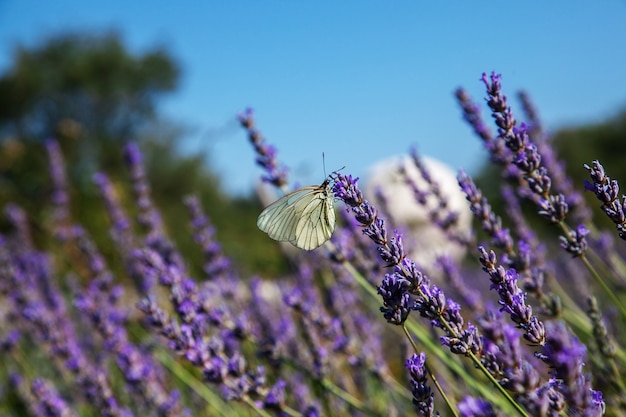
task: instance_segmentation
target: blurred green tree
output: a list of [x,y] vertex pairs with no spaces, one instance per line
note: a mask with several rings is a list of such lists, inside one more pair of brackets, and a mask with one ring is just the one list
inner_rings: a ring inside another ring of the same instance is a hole
[[71,169],[80,171],[85,167],[119,160],[110,151],[120,146],[108,146],[112,143],[118,144],[137,137],[138,132],[155,119],[158,99],[176,89],[180,73],[178,65],[166,50],[158,48],[139,54],[130,53],[123,44],[120,35],[114,32],[104,34],[76,33],[71,32],[53,36],[32,47],[16,46],[13,64],[0,79],[0,140],[16,139],[22,142],[40,142],[52,135],[65,144],[69,140],[72,144],[63,147],[67,156],[70,151],[78,164]]
[[[271,272],[284,267],[276,246],[268,256],[267,250],[254,251],[254,242],[262,242],[263,234],[256,229],[256,216],[260,210],[258,201],[248,198],[232,200],[222,192],[218,177],[207,168],[204,154],[184,156],[178,151],[178,144],[186,132],[186,128],[163,118],[157,111],[160,99],[177,88],[180,75],[179,65],[167,50],[157,47],[139,53],[128,50],[118,32],[82,33],[69,32],[53,35],[32,46],[16,46],[13,63],[0,77],[0,207],[10,201],[19,203],[30,213],[36,226],[44,227],[49,218],[50,182],[47,157],[42,142],[49,137],[55,137],[61,145],[71,188],[72,209],[75,220],[87,228],[96,240],[108,239],[107,226],[100,198],[92,181],[92,175],[97,171],[105,171],[126,196],[128,173],[123,161],[122,144],[131,140],[139,143],[145,155],[144,161],[155,201],[163,214],[169,233],[181,248],[193,252],[193,243],[189,241],[188,216],[182,201],[184,196],[191,193],[198,194],[228,254],[234,257],[244,271]],[[239,216],[246,216],[244,221],[231,221]]]
[[22,139],[37,139],[43,136],[67,132],[62,124],[69,116],[91,133],[120,141],[137,130],[141,122],[155,113],[155,101],[160,94],[175,90],[178,82],[179,70],[173,59],[165,50],[157,49],[138,55],[130,54],[123,45],[119,35],[113,32],[102,35],[78,33],[66,33],[49,38],[33,48],[18,46],[14,54],[14,64],[0,79],[0,122],[6,130],[8,123]]
[[604,166],[610,176],[622,183],[626,183],[626,110],[601,122],[583,126],[560,129],[553,135],[552,142],[558,154],[567,164],[568,174],[580,185],[584,179],[590,179],[587,170],[582,166],[586,163],[590,165],[593,160],[599,160]]
[[[622,193],[626,183],[626,109],[621,112],[598,123],[558,130],[552,137],[552,142],[557,154],[566,164],[566,170],[576,187],[582,190],[584,185],[584,180],[591,180],[588,171],[584,168],[584,164],[591,165],[593,160],[599,160],[603,165],[608,175],[619,182],[622,186]],[[590,207],[598,209],[593,211],[595,223],[612,231],[613,225],[600,209],[600,203],[592,192],[583,193]]]

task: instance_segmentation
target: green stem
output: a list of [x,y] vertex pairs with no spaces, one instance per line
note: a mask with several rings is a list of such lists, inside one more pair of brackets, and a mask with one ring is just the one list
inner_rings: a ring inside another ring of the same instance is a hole
[[[623,317],[626,318],[626,307],[622,302],[617,296],[615,292],[609,286],[596,270],[591,264],[587,258],[584,253],[578,257],[590,272],[596,281],[602,288],[609,297],[615,304],[619,309]],[[567,239],[571,239],[571,231],[569,227],[563,222],[559,222],[558,225],[564,234]]]
[[621,312],[623,317],[626,318],[626,307],[622,302],[617,296],[615,291],[612,290],[601,276],[597,272],[588,260],[583,254],[580,258],[587,268],[592,274],[594,278],[599,284],[607,294],[612,301],[617,305]]
[[189,387],[206,402],[207,406],[211,407],[213,412],[217,415],[227,417],[231,413],[222,409],[222,407],[216,407],[217,404],[225,405],[223,399],[204,384],[194,375],[185,368],[178,362],[174,360],[165,352],[160,349],[155,349],[155,357],[178,378],[178,379]]

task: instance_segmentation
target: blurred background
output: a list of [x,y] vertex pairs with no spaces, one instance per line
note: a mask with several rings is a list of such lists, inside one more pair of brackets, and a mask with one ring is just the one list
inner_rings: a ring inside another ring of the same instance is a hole
[[[600,158],[611,176],[626,181],[626,84],[625,80],[626,2],[614,0],[600,3],[561,1],[495,5],[491,2],[290,2],[286,1],[182,2],[113,1],[88,4],[71,0],[52,2],[0,0],[0,204],[15,200],[33,213],[35,224],[49,195],[50,183],[42,141],[51,136],[58,138],[68,163],[76,216],[97,237],[106,238],[107,224],[98,220],[103,210],[91,179],[94,172],[105,171],[122,187],[127,176],[122,164],[121,143],[137,140],[145,154],[147,170],[157,203],[171,226],[187,220],[181,199],[190,192],[199,194],[228,255],[240,260],[242,269],[268,275],[285,267],[277,245],[268,245],[268,238],[256,229],[255,220],[261,207],[253,191],[261,171],[254,163],[254,154],[236,115],[251,106],[259,127],[269,142],[277,147],[279,159],[290,168],[290,180],[299,185],[319,184],[324,176],[321,152],[325,153],[327,172],[345,165],[347,173],[366,178],[368,167],[384,157],[405,153],[414,145],[424,154],[472,173],[487,190],[491,189],[486,153],[461,116],[453,91],[462,85],[479,104],[483,104],[484,88],[479,79],[483,71],[503,73],[503,86],[519,119],[523,118],[516,95],[524,89],[538,109],[539,116],[580,188],[587,173],[581,165]],[[176,226],[171,231],[183,251],[191,243],[178,238]]]

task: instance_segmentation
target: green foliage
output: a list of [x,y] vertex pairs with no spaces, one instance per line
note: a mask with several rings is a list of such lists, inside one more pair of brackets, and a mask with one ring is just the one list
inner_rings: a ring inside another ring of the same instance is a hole
[[5,203],[9,201],[17,202],[30,212],[36,211],[43,203],[42,194],[48,195],[49,183],[47,172],[48,160],[43,146],[30,144],[15,140],[8,140],[0,143],[0,202]]
[[[217,230],[217,237],[226,252],[244,272],[255,271],[263,275],[276,275],[287,267],[277,245],[268,245],[267,237],[256,229],[256,217],[262,208],[254,198],[231,199],[223,193],[218,177],[208,169],[205,156],[200,154],[182,156],[178,148],[179,142],[186,132],[185,128],[159,117],[158,110],[159,99],[165,94],[175,90],[180,76],[179,67],[168,51],[158,48],[139,53],[128,51],[119,34],[63,33],[48,38],[32,47],[18,46],[15,51],[13,64],[0,78],[0,208],[9,202],[19,203],[31,215],[36,237],[44,247],[43,234],[38,234],[50,219],[49,199],[51,188],[47,156],[42,144],[45,138],[53,136],[58,140],[66,161],[68,180],[70,184],[73,216],[87,229],[101,247],[107,248],[108,226],[100,197],[92,180],[93,173],[104,171],[120,190],[120,195],[129,195],[127,169],[122,162],[121,144],[131,140],[139,142],[144,154],[148,181],[152,185],[156,203],[167,225],[176,225],[167,231],[183,252],[201,255],[196,245],[189,239],[189,217],[182,200],[189,194],[196,193]],[[131,202],[125,201],[124,205],[131,208]]]
[[120,143],[135,135],[155,114],[156,100],[164,93],[173,91],[178,84],[179,69],[170,55],[165,50],[155,49],[140,55],[131,53],[125,48],[119,35],[115,33],[96,35],[85,33],[65,33],[50,37],[34,48],[18,47],[14,54],[14,64],[0,79],[0,132],[5,136],[15,136],[22,140],[40,141],[47,136],[89,137],[89,141],[110,140]]
[[[590,165],[593,160],[600,160],[610,178],[617,179],[622,185],[626,179],[626,109],[619,114],[603,122],[597,124],[565,129],[556,132],[552,141],[555,149],[560,158],[566,162],[566,172],[581,190],[584,180],[590,180],[588,172],[584,167],[584,163]],[[599,207],[600,204],[592,192],[586,192],[585,197],[589,207]],[[599,215],[594,219],[607,228],[612,225],[609,219],[603,215]]]
[[13,187],[25,191],[22,195],[37,205],[42,204],[40,189],[42,169],[42,157],[30,153],[42,153],[31,143],[41,143],[45,138],[53,136],[61,142],[68,165],[68,174],[80,191],[85,193],[91,182],[91,174],[97,170],[119,170],[121,166],[120,143],[135,139],[145,128],[156,120],[157,101],[165,93],[173,91],[177,87],[179,74],[178,66],[166,51],[159,49],[150,50],[142,54],[133,54],[125,48],[118,34],[63,33],[48,38],[31,48],[20,46],[15,49],[13,65],[0,77],[0,138],[5,148],[21,152],[9,154],[0,166],[0,173]]
[[619,114],[603,122],[597,124],[565,129],[556,132],[552,141],[559,155],[568,162],[568,168],[575,179],[587,178],[587,171],[581,168],[584,163],[590,164],[593,159],[600,159],[604,167],[616,177],[626,178],[626,165],[623,158],[626,154],[626,109]]

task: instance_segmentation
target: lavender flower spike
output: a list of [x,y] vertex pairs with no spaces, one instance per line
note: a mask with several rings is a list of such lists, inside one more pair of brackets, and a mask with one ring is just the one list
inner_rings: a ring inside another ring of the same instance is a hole
[[508,164],[511,159],[511,154],[505,146],[503,142],[496,139],[483,120],[481,115],[479,106],[475,103],[464,89],[459,88],[455,91],[455,95],[463,112],[463,118],[468,122],[475,132],[483,141],[490,154],[493,161],[498,164]]
[[481,78],[487,89],[487,103],[492,111],[492,115],[498,128],[498,137],[502,140],[513,155],[511,166],[518,170],[518,178],[526,182],[523,189],[528,196],[539,208],[538,213],[552,223],[559,223],[566,218],[569,208],[564,195],[551,193],[552,180],[544,163],[536,145],[529,139],[528,128],[523,122],[518,128],[512,111],[507,102],[507,97],[502,93],[501,82],[501,75],[492,72],[489,78],[485,73]]
[[206,279],[215,281],[221,278],[228,279],[232,269],[231,260],[223,254],[220,244],[216,241],[214,236],[215,232],[214,228],[211,224],[209,219],[204,213],[197,196],[188,196],[184,202],[190,214],[192,227],[194,232],[194,241],[201,247],[205,260],[203,267]]
[[604,168],[599,161],[594,160],[591,167],[585,163],[584,167],[588,170],[593,181],[593,184],[585,180],[585,189],[593,191],[598,199],[602,204],[601,208],[605,213],[616,225],[620,238],[626,241],[626,195],[622,194],[620,202],[619,191],[619,186],[617,181],[612,179],[605,174]]
[[416,411],[419,416],[432,416],[434,411],[434,395],[427,383],[427,370],[425,364],[426,356],[423,352],[418,355],[414,353],[406,362],[406,367],[409,371],[411,379],[410,383],[412,387],[413,403]]
[[574,230],[568,232],[568,238],[560,235],[561,247],[564,249],[574,257],[579,257],[583,255],[588,246],[586,237],[590,232],[585,226],[581,224]]
[[35,379],[31,385],[31,390],[36,402],[33,407],[39,416],[62,417],[73,417],[77,415],[70,409],[65,401],[59,395],[56,390],[45,381],[41,379]]
[[334,195],[345,202],[351,209],[357,221],[364,226],[363,233],[375,242],[379,247],[378,249],[380,257],[390,266],[399,265],[406,256],[404,250],[400,234],[396,232],[395,237],[389,239],[382,219],[378,217],[378,212],[364,197],[357,184],[359,178],[354,178],[350,175],[346,176],[340,173],[335,173],[332,175],[334,182],[333,191]]
[[252,109],[248,108],[243,113],[239,114],[238,118],[242,126],[247,130],[249,139],[258,155],[256,159],[257,164],[267,171],[267,175],[262,177],[263,181],[268,182],[279,188],[284,188],[287,184],[287,169],[284,165],[280,165],[276,157],[276,149],[266,143],[259,130],[255,126],[254,118]]
[[69,199],[68,184],[65,172],[65,166],[63,156],[58,142],[53,139],[48,139],[45,144],[47,150],[50,167],[50,175],[53,185],[52,201],[54,206],[53,216],[54,220],[55,234],[57,238],[63,241],[69,237],[69,226],[70,218]]
[[517,326],[524,331],[524,337],[532,346],[539,346],[545,343],[546,332],[544,324],[532,313],[532,308],[526,301],[526,294],[521,290],[517,284],[518,275],[515,269],[506,269],[502,266],[498,264],[496,254],[492,251],[487,252],[485,248],[481,246],[478,248],[480,255],[480,261],[485,272],[489,275],[492,284],[491,289],[496,290],[500,298],[499,303],[502,311],[506,312]]
[[143,157],[138,145],[133,142],[129,142],[124,148],[124,155],[125,161],[130,171],[133,185],[133,189],[139,210],[138,218],[138,222],[147,229],[149,233],[158,233],[163,229],[162,222],[160,215],[153,205],[150,195],[150,185],[148,184],[147,177],[143,164]]
[[459,402],[458,406],[459,412],[461,417],[496,417],[497,415],[492,405],[484,400],[471,397],[468,396],[463,398],[461,402]]
[[400,274],[395,273],[393,274],[387,274],[378,288],[378,294],[383,298],[383,305],[380,309],[387,321],[392,324],[399,325],[403,324],[407,319],[412,308],[412,303],[408,292],[407,291],[410,286],[409,281],[403,278]]
[[592,390],[589,376],[582,372],[587,359],[586,348],[576,337],[572,335],[563,322],[549,322],[547,329],[547,339],[541,354],[536,355],[553,369],[554,383],[555,387],[565,398],[568,408],[568,415],[600,416],[604,414],[605,403],[600,392]]
[[133,246],[131,230],[131,224],[120,204],[115,194],[114,188],[107,175],[103,173],[99,172],[93,175],[93,181],[99,189],[105,207],[112,223],[111,231],[110,232],[112,237],[119,246],[122,253],[128,253],[132,250]]

